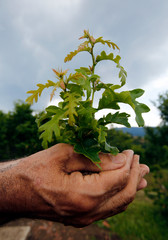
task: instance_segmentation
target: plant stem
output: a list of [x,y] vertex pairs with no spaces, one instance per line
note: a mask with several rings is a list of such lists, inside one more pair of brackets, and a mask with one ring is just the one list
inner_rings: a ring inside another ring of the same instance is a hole
[[93,62],[92,70],[92,74],[94,74],[95,67],[96,65],[95,57],[93,53],[94,44],[91,49],[92,62]]
[[[92,60],[93,64],[91,70],[92,74],[94,74],[94,72],[96,64],[95,57],[93,52],[94,44],[92,44],[91,52]],[[93,106],[94,96],[95,91],[94,87],[95,89],[94,83],[93,81],[92,86],[92,90],[93,88],[92,95],[91,106]]]

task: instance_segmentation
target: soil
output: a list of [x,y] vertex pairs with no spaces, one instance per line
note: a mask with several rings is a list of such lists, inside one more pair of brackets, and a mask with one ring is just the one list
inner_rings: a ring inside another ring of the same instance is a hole
[[65,226],[62,224],[49,221],[41,220],[20,219],[19,219],[6,224],[4,225],[7,226],[30,226],[31,230],[28,235],[26,239],[27,240],[123,240],[116,234],[112,233],[108,228],[101,228],[94,224],[91,225],[84,228],[76,228],[69,226]]

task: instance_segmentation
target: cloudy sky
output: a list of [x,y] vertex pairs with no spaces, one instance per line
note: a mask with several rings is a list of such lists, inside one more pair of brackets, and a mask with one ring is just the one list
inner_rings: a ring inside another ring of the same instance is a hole
[[[87,66],[90,60],[88,56],[80,54],[71,62],[64,64],[64,58],[67,53],[76,48],[80,43],[78,39],[82,34],[84,29],[89,29],[92,34],[96,37],[102,36],[115,42],[120,48],[121,62],[128,74],[126,89],[141,88],[145,89],[145,95],[138,100],[149,105],[151,109],[150,113],[144,114],[144,118],[147,126],[155,126],[159,124],[160,120],[158,111],[151,102],[156,100],[159,94],[164,93],[168,88],[168,5],[167,0],[84,0],[0,0],[0,110],[7,112],[13,109],[13,103],[18,99],[25,100],[27,96],[26,91],[34,89],[37,83],[45,83],[47,79],[54,80],[54,75],[51,69],[56,68],[70,69],[70,71],[81,66]],[[111,62],[107,62],[97,69],[97,73],[107,82],[111,82],[112,78],[112,74],[115,69]],[[49,104],[49,97],[47,91],[40,99],[39,103],[33,105],[33,110],[41,110]],[[131,120],[132,124],[136,126],[133,117]],[[132,114],[131,110],[128,107],[128,111]],[[58,101],[56,96],[55,102]]]

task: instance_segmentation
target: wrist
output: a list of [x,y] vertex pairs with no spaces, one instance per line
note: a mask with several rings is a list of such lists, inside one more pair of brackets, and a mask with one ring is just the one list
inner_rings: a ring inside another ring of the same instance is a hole
[[15,218],[26,217],[27,217],[27,215],[31,210],[31,204],[33,200],[33,193],[30,180],[26,175],[27,171],[27,161],[29,161],[29,157],[26,157],[26,158],[0,164],[0,216],[4,217],[9,215]]
[[[14,203],[15,196],[14,192],[16,188],[16,186],[14,188],[15,179],[16,177],[15,172],[11,172],[11,170],[9,175],[9,170],[11,169],[18,164],[21,160],[16,160],[14,161],[0,163],[0,225],[8,222],[17,218],[19,218],[19,214],[16,215],[14,210],[14,206],[13,201]],[[17,186],[18,188],[19,186],[19,185]]]
[[15,210],[17,210],[18,193],[20,192],[21,186],[21,181],[19,180],[18,173],[15,169],[20,160],[15,160],[17,161],[14,161],[3,163],[0,164],[0,211],[1,215],[15,212]]
[[36,219],[41,218],[48,218],[48,213],[53,212],[52,208],[41,195],[42,187],[40,187],[38,170],[45,166],[40,166],[39,162],[39,156],[37,153],[26,158],[10,162],[0,164],[0,224],[7,222],[13,219],[25,217],[23,218],[32,218]]

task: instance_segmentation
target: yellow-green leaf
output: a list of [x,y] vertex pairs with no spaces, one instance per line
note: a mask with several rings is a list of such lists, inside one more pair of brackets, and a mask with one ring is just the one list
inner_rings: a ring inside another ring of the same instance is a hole
[[65,57],[64,62],[71,61],[73,57],[77,55],[79,52],[86,51],[90,52],[91,49],[88,45],[88,43],[90,42],[86,41],[85,42],[79,45],[78,49],[72,52],[71,52]]
[[69,118],[68,121],[69,125],[73,125],[74,122],[75,124],[75,120],[74,116],[77,116],[76,108],[79,104],[79,102],[81,99],[81,95],[80,95],[75,92],[71,93],[72,92],[66,92],[64,95],[65,101],[65,105],[64,109],[66,110],[65,113],[65,115]]
[[37,84],[38,89],[37,90],[33,90],[26,92],[29,94],[31,94],[31,96],[29,96],[26,100],[27,103],[32,104],[33,104],[34,100],[36,102],[38,101],[38,97],[40,97],[44,89],[50,87],[55,87],[57,83],[52,82],[54,81],[48,80],[49,81],[45,84]]

